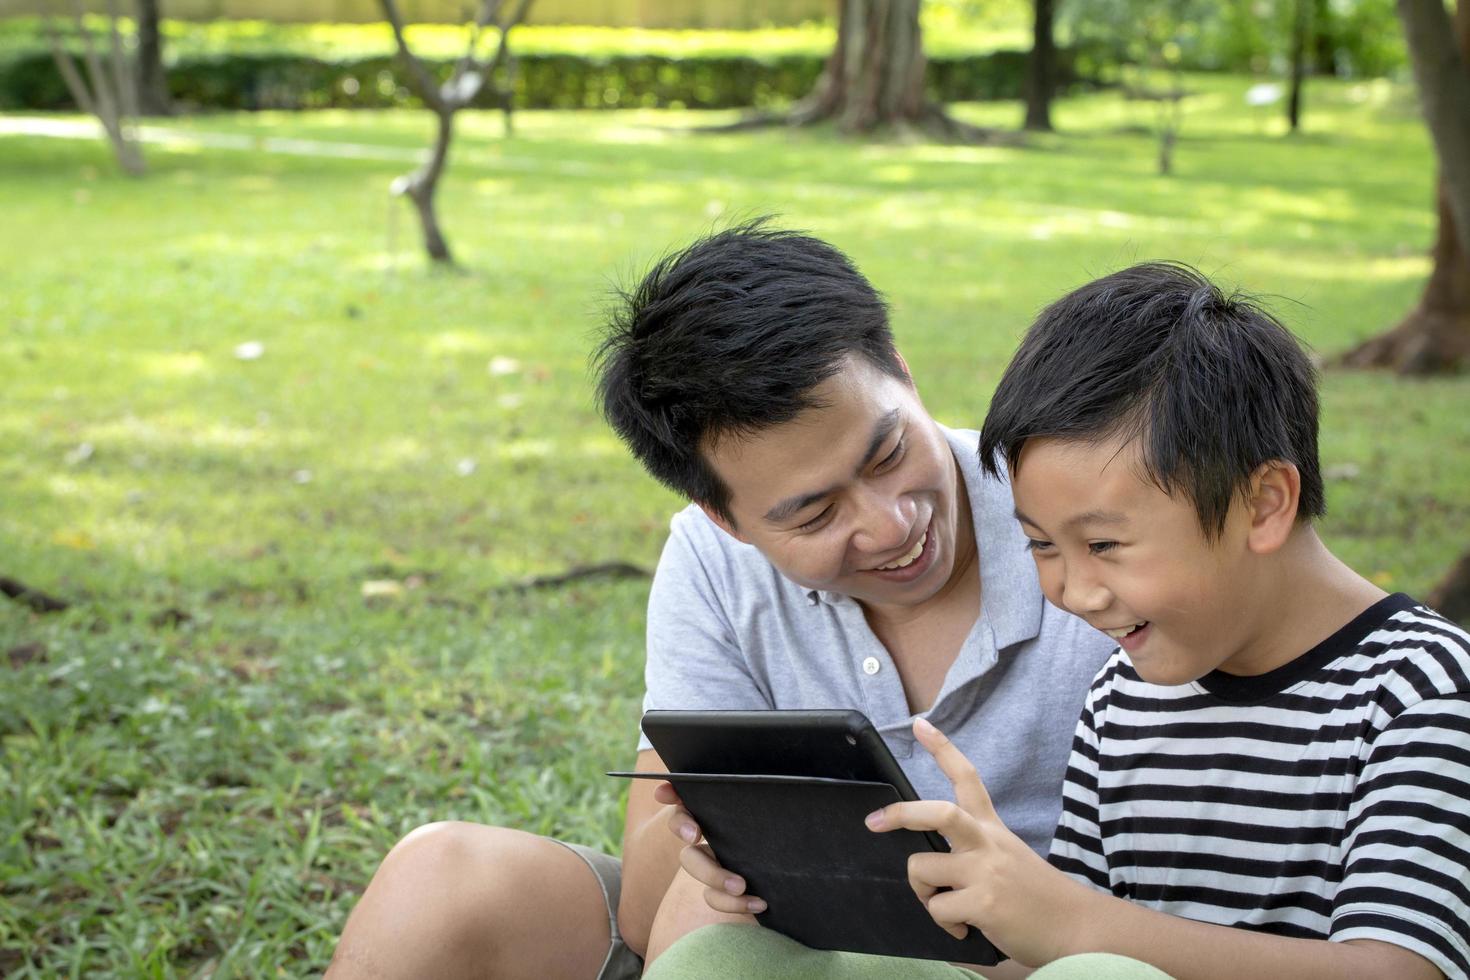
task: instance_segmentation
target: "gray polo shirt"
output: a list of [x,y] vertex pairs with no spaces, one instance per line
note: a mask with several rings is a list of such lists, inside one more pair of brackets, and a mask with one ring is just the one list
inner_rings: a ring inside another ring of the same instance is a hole
[[[893,659],[869,626],[858,602],[842,594],[803,589],[781,576],[758,551],[723,532],[693,504],[674,516],[651,590],[648,613],[645,710],[856,708],[872,720],[921,797],[953,800],[952,787],[929,755],[912,739],[912,716]],[[1014,510],[1008,483],[981,475],[975,431],[943,429],[969,490],[982,582],[982,609],[926,718],[947,734],[976,766],[1005,824],[1044,855],[1060,815],[1061,787],[1075,727],[1088,685],[1116,645],[1105,635],[1045,601]]]

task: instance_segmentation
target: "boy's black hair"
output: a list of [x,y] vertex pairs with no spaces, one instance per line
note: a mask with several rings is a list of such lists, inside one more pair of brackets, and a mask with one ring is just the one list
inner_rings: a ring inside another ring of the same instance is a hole
[[1139,439],[1146,476],[1169,494],[1177,487],[1192,501],[1207,540],[1221,535],[1233,497],[1247,489],[1253,472],[1261,464],[1275,459],[1295,464],[1301,475],[1299,520],[1320,517],[1326,510],[1318,457],[1318,405],[1315,369],[1295,337],[1251,299],[1236,292],[1228,297],[1199,272],[1178,262],[1140,264],[1089,283],[1047,307],[1028,331],[995,392],[980,438],[980,463],[995,475],[1002,461],[1014,472],[1026,440],[1041,437],[1100,442],[1117,436]]
[[817,404],[812,389],[841,370],[847,355],[862,355],[886,374],[907,380],[907,373],[895,349],[883,300],[841,251],[826,243],[796,232],[770,228],[763,217],[711,235],[657,262],[633,291],[623,291],[609,318],[606,335],[593,357],[601,408],[612,427],[654,477],[689,500],[704,504],[732,523],[728,491],[700,452],[724,436],[750,434],[787,421]]

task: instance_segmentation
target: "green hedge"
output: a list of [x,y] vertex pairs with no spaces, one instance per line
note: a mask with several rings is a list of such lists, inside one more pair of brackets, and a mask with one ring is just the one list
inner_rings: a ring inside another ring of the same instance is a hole
[[[823,56],[798,53],[762,58],[724,54],[679,57],[647,53],[589,56],[532,51],[517,57],[516,104],[519,108],[762,107],[785,103],[809,93],[823,66]],[[391,56],[374,56],[326,61],[292,53],[234,53],[216,56],[183,56],[168,67],[169,88],[176,103],[193,110],[233,110],[397,107],[417,102],[407,88],[403,67]],[[993,51],[975,54],[934,56],[928,62],[927,85],[932,96],[942,101],[1013,99],[1021,96],[1027,52]],[[31,49],[0,57],[0,109],[64,110],[73,104],[49,54]],[[1077,82],[1073,56],[1061,53],[1063,86]],[[453,61],[430,62],[441,77],[448,76]],[[487,107],[495,101],[487,86],[479,102]]]

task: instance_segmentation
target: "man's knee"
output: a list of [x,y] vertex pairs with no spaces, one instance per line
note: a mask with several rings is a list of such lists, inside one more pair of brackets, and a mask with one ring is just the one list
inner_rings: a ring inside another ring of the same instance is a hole
[[440,821],[419,826],[400,839],[384,858],[383,867],[394,873],[433,877],[442,876],[462,878],[467,865],[482,865],[494,863],[495,852],[503,850],[514,852],[513,836],[526,836],[517,831],[459,821]]
[[547,849],[561,846],[526,832],[459,821],[441,821],[420,826],[403,837],[385,858],[372,887],[376,887],[380,876],[385,884],[422,907],[483,935],[486,924],[502,914],[515,912],[523,906],[528,891],[534,892],[534,885],[544,880]]
[[521,831],[452,821],[423,825],[403,837],[384,859],[347,924],[335,958],[333,976],[467,976],[487,973],[507,977],[594,974],[608,947],[607,913],[597,882],[580,857],[557,842]]

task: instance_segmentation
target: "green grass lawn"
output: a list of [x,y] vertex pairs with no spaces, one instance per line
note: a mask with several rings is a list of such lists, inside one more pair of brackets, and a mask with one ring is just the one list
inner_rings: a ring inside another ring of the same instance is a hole
[[[464,273],[426,271],[410,214],[386,190],[405,164],[177,144],[149,147],[150,177],[121,179],[100,143],[0,135],[0,571],[74,603],[68,612],[41,617],[0,598],[0,974],[304,975],[324,967],[349,908],[382,854],[409,827],[440,817],[506,823],[614,848],[620,831],[619,787],[600,773],[630,762],[641,686],[643,581],[596,582],[524,593],[506,588],[529,577],[612,559],[653,567],[675,499],[644,477],[601,423],[591,403],[586,357],[610,289],[667,248],[735,217],[773,212],[844,247],[891,300],[895,329],[931,411],[949,424],[975,424],[1028,318],[1063,290],[1137,260],[1176,257],[1257,292],[1324,355],[1390,326],[1418,297],[1433,229],[1431,152],[1406,89],[1385,84],[1312,84],[1303,135],[1284,137],[1277,116],[1244,109],[1246,79],[1197,78],[1173,178],[1156,176],[1149,108],[1103,93],[1059,105],[1060,134],[1021,148],[846,143],[823,131],[691,136],[680,128],[728,114],[522,114],[516,139],[502,140],[496,116],[465,114],[440,204]],[[1470,382],[1327,372],[1323,385],[1328,544],[1386,588],[1424,593],[1470,540]],[[321,140],[413,150],[425,144],[428,118],[406,114],[207,116],[162,124],[176,133]],[[1015,105],[961,106],[967,119],[1014,127]],[[258,360],[233,354],[246,341],[264,345]]]

